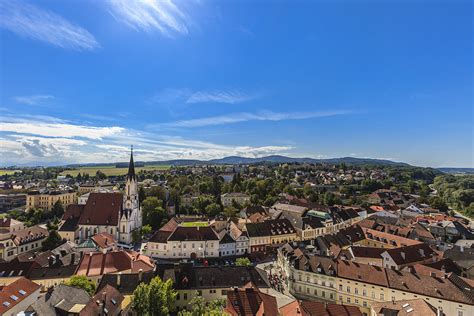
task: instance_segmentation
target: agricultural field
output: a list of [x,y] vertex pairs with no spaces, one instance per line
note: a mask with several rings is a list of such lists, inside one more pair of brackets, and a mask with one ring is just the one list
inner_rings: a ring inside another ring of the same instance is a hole
[[21,170],[17,170],[5,169],[0,169],[0,176],[7,175],[12,175],[17,172],[21,172]]
[[[68,174],[74,177],[76,177],[79,173],[84,174],[89,174],[90,176],[94,176],[98,170],[99,170],[108,176],[114,176],[125,175],[128,171],[128,167],[118,168],[114,166],[97,166],[93,167],[81,167],[76,169],[66,170],[61,173],[61,175],[66,175]],[[149,171],[160,170],[167,170],[171,167],[168,165],[151,165],[149,166],[139,167],[135,167],[136,174],[137,173],[143,170]]]

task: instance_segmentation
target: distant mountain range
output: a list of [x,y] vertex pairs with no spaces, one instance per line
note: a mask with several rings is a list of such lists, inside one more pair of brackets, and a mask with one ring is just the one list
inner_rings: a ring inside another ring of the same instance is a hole
[[[348,165],[381,165],[404,166],[411,166],[406,163],[380,159],[360,158],[351,157],[335,158],[324,159],[306,158],[296,158],[277,155],[272,155],[258,158],[252,158],[236,156],[230,156],[218,159],[214,159],[206,161],[202,160],[193,160],[181,159],[161,161],[149,161],[145,162],[137,161],[136,164],[145,165],[157,165],[161,164],[166,165],[184,166],[189,165],[218,164],[246,164],[269,163],[274,163],[278,164],[283,163],[315,163],[337,164],[344,163]],[[88,164],[75,164],[67,165],[67,167],[92,166],[98,166],[106,164],[94,163],[90,163]]]
[[445,173],[458,174],[474,174],[474,168],[457,168],[443,167],[441,168],[437,168],[437,170],[438,170]]

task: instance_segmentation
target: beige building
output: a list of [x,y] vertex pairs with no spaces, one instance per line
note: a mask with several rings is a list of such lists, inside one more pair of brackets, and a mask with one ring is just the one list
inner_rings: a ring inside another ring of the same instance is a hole
[[77,199],[77,194],[73,191],[47,191],[43,192],[37,191],[28,192],[26,202],[26,209],[36,208],[40,208],[46,210],[51,210],[56,202],[60,200],[64,208],[71,204],[76,203]]
[[224,207],[229,206],[231,206],[233,202],[234,201],[240,205],[244,205],[250,202],[250,196],[244,193],[235,192],[233,193],[226,193],[221,195],[221,200],[222,204]]
[[305,254],[298,248],[294,250],[286,246],[279,249],[277,262],[287,276],[290,292],[298,298],[303,298],[326,301],[356,306],[366,315],[371,315],[371,308],[374,303],[419,299],[423,299],[441,312],[448,316],[459,316],[474,315],[474,299],[471,294],[474,289],[467,281],[452,273],[445,274],[443,278],[392,270],[370,265],[356,263],[344,260],[337,260],[312,254]]

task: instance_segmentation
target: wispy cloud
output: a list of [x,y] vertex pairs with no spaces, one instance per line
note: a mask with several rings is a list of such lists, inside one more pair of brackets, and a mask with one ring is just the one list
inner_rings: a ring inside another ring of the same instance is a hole
[[92,34],[83,28],[73,24],[57,14],[42,9],[24,2],[12,0],[0,1],[0,27],[7,29],[19,35],[41,41],[63,48],[77,50],[81,51],[86,50],[94,50],[100,46]]
[[258,97],[258,95],[253,95],[245,94],[241,92],[237,91],[217,91],[211,92],[199,91],[190,95],[186,101],[186,103],[202,103],[206,102],[225,103],[233,104],[238,103],[245,102],[254,99]]
[[178,6],[174,0],[109,0],[108,3],[110,12],[117,20],[126,24],[136,30],[152,31],[157,30],[163,34],[170,36],[174,34],[188,34],[188,21],[189,17],[184,13],[183,9]]
[[21,134],[28,134],[49,137],[78,137],[99,140],[105,137],[110,136],[123,131],[123,128],[115,126],[109,127],[97,127],[73,124],[60,121],[58,122],[51,121],[25,120],[18,119],[10,120],[7,118],[0,122],[0,132],[11,132]]
[[45,103],[46,101],[54,99],[55,97],[51,95],[33,95],[29,96],[18,96],[11,98],[16,102],[21,104],[32,105],[41,105]]
[[172,89],[168,88],[160,91],[153,96],[149,101],[156,103],[168,104],[181,103],[193,104],[198,103],[217,103],[236,104],[252,100],[260,97],[262,93],[245,93],[239,90],[227,90],[199,91],[195,91],[186,88],[178,89]]
[[176,127],[189,128],[237,123],[251,121],[272,121],[297,120],[327,117],[345,115],[351,114],[351,111],[339,110],[341,111],[326,111],[304,112],[291,112],[281,113],[269,111],[263,111],[256,113],[251,113],[243,112],[226,115],[209,117],[197,119],[174,121],[176,122],[167,123],[160,125],[150,125],[149,128],[160,127]]

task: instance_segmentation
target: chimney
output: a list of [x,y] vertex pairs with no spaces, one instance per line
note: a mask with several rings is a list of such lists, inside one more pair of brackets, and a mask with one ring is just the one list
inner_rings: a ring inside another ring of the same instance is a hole
[[424,257],[425,256],[424,251],[424,249],[419,249],[420,256]]
[[71,253],[71,256],[70,265],[74,265],[75,261],[75,253],[73,253],[75,252]]
[[406,258],[405,252],[402,251],[401,253],[401,257],[402,257],[404,261]]
[[444,315],[441,309],[442,308],[437,308],[437,316],[443,316]]
[[460,252],[464,252],[464,246],[460,246]]
[[122,272],[119,272],[117,275],[117,283],[116,281],[117,288],[120,288],[121,284],[121,278]]
[[51,268],[54,264],[54,258],[55,257],[52,256],[48,257],[49,268],[50,266]]
[[55,262],[56,264],[60,261],[59,258],[60,260],[60,255],[58,254],[56,254],[55,257]]
[[143,275],[143,269],[139,269],[138,275],[139,281],[140,283],[142,281]]

